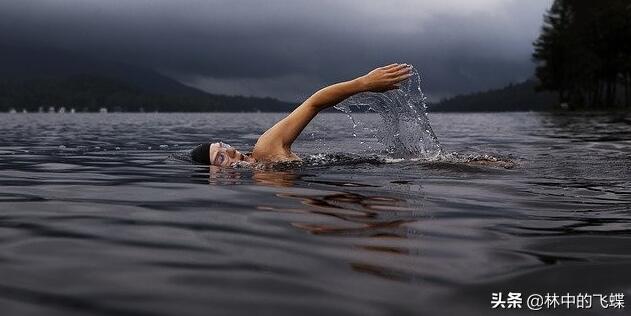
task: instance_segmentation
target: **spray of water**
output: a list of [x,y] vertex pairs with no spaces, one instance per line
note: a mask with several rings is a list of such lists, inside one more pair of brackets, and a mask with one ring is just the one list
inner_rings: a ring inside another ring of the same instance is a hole
[[[368,129],[375,132],[374,136],[385,146],[387,156],[371,154],[331,153],[322,153],[305,156],[302,161],[251,164],[242,162],[235,166],[259,169],[273,168],[278,170],[287,169],[303,166],[339,166],[363,164],[376,164],[409,162],[414,163],[418,162],[423,163],[427,162],[448,167],[454,164],[472,164],[478,166],[502,167],[508,169],[512,168],[517,164],[509,157],[480,153],[462,154],[454,152],[450,153],[445,152],[432,129],[427,115],[425,97],[420,87],[421,79],[417,70],[413,68],[411,77],[402,83],[401,88],[383,93],[374,93],[368,92],[355,95],[335,106],[335,108],[347,114],[353,123],[353,136],[356,136],[359,128],[365,125],[361,120],[364,116],[353,114],[371,112],[376,113],[382,118],[382,124],[375,129]],[[312,139],[317,142],[317,135],[311,134]]]
[[421,80],[418,71],[413,67],[411,77],[401,84],[401,88],[382,93],[365,92],[355,95],[335,106],[335,108],[347,114],[352,121],[354,130],[358,125],[358,120],[353,117],[353,113],[377,112],[383,120],[383,124],[379,126],[375,135],[385,147],[388,155],[394,158],[411,158],[434,159],[440,157],[443,151],[439,142],[431,127],[427,116],[425,98],[420,86]]

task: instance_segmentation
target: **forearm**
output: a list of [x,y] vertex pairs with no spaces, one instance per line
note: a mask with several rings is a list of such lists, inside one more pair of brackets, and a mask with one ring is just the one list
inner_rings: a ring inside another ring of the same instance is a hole
[[360,77],[349,81],[342,82],[328,86],[316,92],[303,103],[310,106],[319,111],[335,105],[341,102],[347,98],[355,94],[366,91],[365,86]]
[[355,94],[363,91],[364,86],[361,77],[356,79],[331,85],[319,90],[306,100],[285,118],[277,123],[260,137],[255,148],[273,148],[279,145],[287,150],[306,126],[321,110],[335,105],[347,98]]

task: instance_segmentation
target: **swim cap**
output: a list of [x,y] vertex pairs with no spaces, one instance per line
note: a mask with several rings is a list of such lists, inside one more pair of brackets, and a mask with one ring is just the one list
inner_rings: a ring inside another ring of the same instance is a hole
[[194,148],[191,152],[191,159],[195,162],[210,165],[209,151],[211,143],[204,143],[206,144],[201,144]]

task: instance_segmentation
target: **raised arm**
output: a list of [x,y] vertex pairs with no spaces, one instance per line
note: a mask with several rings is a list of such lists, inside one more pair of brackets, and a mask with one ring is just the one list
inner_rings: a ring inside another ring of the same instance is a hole
[[265,132],[258,140],[253,151],[253,157],[257,159],[270,160],[297,158],[291,152],[291,145],[313,118],[322,110],[335,105],[349,97],[355,94],[368,91],[377,92],[383,92],[398,88],[401,81],[409,78],[411,68],[405,64],[393,64],[378,68],[365,75],[352,80],[334,84],[318,91],[306,100],[291,113]]

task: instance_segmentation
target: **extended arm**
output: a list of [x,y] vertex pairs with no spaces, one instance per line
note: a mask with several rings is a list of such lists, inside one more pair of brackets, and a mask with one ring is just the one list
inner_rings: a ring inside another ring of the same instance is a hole
[[256,159],[273,159],[274,157],[291,155],[291,145],[313,118],[322,110],[335,105],[353,95],[364,91],[382,92],[397,88],[400,82],[410,77],[410,66],[403,64],[394,64],[378,68],[365,75],[352,80],[339,83],[328,86],[318,91],[306,100],[291,113],[268,130],[260,137],[255,146],[253,154]]

